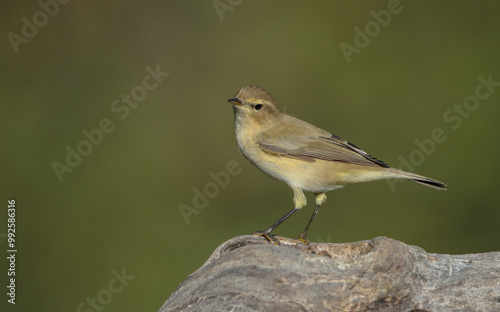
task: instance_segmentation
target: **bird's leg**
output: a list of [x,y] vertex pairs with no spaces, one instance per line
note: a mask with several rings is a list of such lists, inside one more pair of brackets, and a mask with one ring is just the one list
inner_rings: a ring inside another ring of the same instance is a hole
[[267,241],[271,242],[271,241],[278,245],[279,243],[269,235],[272,231],[289,217],[299,209],[306,205],[307,202],[302,190],[298,188],[292,187],[292,189],[294,192],[294,197],[293,199],[295,207],[286,214],[270,227],[264,231],[256,231],[251,234],[258,235],[264,237]]
[[278,242],[269,235],[272,231],[289,217],[298,210],[296,209],[298,208],[293,208],[292,210],[288,212],[288,213],[267,229],[264,231],[256,231],[251,234],[255,235],[258,235],[263,237],[269,242],[273,241],[276,245],[280,243]]
[[316,193],[315,195],[316,203],[316,207],[311,217],[304,230],[300,235],[298,239],[303,242],[307,245],[309,245],[309,241],[306,236],[307,236],[307,233],[321,206],[326,200],[326,194],[324,193]]

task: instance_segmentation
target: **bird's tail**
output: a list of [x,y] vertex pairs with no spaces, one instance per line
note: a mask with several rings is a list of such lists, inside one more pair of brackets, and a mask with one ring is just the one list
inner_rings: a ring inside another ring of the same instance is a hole
[[441,190],[445,190],[447,189],[447,185],[439,181],[426,177],[413,173],[393,168],[390,168],[389,170],[393,175],[394,173],[394,178],[407,179],[426,186],[436,189]]

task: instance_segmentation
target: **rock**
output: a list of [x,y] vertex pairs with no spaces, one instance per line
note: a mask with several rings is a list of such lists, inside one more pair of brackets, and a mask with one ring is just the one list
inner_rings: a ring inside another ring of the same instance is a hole
[[263,238],[252,234],[233,238],[220,245],[202,267],[189,276],[161,307],[160,312],[177,311],[395,311],[500,311],[500,251],[480,254],[452,255],[428,253],[421,248],[407,245],[399,241],[384,237],[378,237],[372,240],[352,243],[311,243],[307,245],[297,240],[275,236],[280,245],[268,242]]

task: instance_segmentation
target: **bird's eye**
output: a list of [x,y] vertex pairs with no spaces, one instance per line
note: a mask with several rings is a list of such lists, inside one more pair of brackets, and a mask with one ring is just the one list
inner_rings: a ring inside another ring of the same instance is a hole
[[258,111],[262,109],[263,107],[263,105],[261,104],[256,104],[254,108],[256,112],[257,111]]

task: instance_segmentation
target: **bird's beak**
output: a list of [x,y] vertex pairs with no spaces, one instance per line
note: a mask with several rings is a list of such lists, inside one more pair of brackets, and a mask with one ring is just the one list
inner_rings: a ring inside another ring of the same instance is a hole
[[230,103],[237,105],[243,105],[242,101],[240,99],[236,98],[231,98],[233,99],[226,100]]

